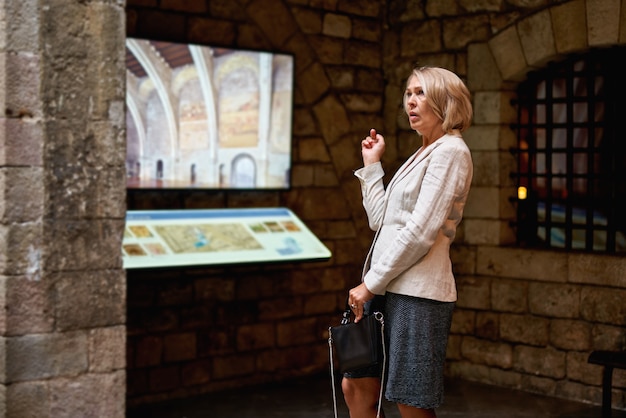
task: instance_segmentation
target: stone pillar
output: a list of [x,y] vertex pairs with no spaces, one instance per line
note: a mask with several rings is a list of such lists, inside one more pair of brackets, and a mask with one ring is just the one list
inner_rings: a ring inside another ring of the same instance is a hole
[[124,114],[125,74],[124,52],[125,26],[124,1],[32,0],[0,0],[0,207],[0,381],[0,417],[125,417],[126,278],[120,258],[125,212],[125,118]]

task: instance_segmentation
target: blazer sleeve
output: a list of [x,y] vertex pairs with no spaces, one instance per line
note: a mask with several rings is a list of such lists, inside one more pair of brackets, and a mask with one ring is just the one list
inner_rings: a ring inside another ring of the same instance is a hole
[[383,180],[384,172],[381,162],[378,162],[364,167],[355,171],[354,174],[359,180],[361,185],[362,203],[367,215],[369,226],[373,231],[377,231],[382,223],[385,205],[385,189]]

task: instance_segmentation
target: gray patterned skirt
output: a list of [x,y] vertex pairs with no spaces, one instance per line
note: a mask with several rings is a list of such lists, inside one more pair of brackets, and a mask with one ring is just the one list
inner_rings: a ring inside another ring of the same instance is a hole
[[[387,292],[384,298],[377,296],[367,308],[369,311],[382,310],[385,318],[385,333],[387,344],[387,362],[385,382],[385,398],[390,401],[424,409],[434,409],[440,406],[443,401],[444,366],[448,336],[450,330],[452,315],[455,306],[455,302],[443,302]],[[345,374],[351,378],[380,376],[380,367],[374,367]],[[382,303],[384,308],[380,309]]]

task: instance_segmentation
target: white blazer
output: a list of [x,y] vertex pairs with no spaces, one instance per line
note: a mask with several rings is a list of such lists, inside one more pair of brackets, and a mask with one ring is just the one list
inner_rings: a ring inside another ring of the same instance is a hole
[[372,164],[355,171],[355,175],[360,181],[364,207],[367,214],[370,228],[377,232],[365,262],[362,279],[372,293],[383,294],[387,291],[395,293],[448,302],[457,301],[456,287],[449,252],[456,233],[456,229],[462,218],[463,210],[469,191],[473,173],[473,168],[470,150],[460,135],[447,134],[409,158],[398,170],[385,190],[383,182],[384,173],[381,163]]

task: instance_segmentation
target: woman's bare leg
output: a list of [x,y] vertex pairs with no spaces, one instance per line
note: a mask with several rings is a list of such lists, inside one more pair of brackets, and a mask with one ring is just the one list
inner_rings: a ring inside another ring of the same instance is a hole
[[400,414],[402,418],[435,418],[437,413],[432,409],[423,409],[410,406],[402,404],[397,404]]
[[[348,378],[344,377],[342,381],[342,389],[345,401],[348,407],[351,418],[375,418],[378,408],[378,403],[380,392],[380,387],[381,383],[379,378],[366,377],[362,378]],[[384,418],[384,414],[381,410],[381,418]]]

